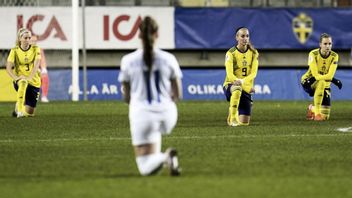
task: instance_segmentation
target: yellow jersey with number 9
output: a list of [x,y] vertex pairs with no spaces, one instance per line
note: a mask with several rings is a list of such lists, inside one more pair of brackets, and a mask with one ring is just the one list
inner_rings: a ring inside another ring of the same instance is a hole
[[243,80],[242,89],[248,93],[250,93],[252,88],[254,84],[254,80],[257,74],[258,68],[258,58],[259,54],[257,50],[253,51],[248,48],[245,52],[242,52],[235,47],[233,47],[227,51],[225,60],[226,76],[225,80],[224,81],[223,86],[227,86],[227,85],[232,83],[236,80],[238,79],[242,79]]
[[[34,64],[35,60],[40,60],[41,58],[40,48],[39,47],[35,45],[31,45],[29,49],[27,50],[22,50],[18,45],[14,48],[12,48],[8,57],[7,61],[12,63],[15,65],[14,66],[13,70],[15,75],[18,76],[22,75],[28,77],[31,73],[34,67]],[[41,84],[40,73],[39,68],[37,72],[36,72],[31,80],[29,80],[29,84],[35,87],[36,87],[40,88]]]

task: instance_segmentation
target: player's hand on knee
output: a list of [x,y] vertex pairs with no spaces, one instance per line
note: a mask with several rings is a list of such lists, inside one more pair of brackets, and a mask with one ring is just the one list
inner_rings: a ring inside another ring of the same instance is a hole
[[341,80],[339,80],[335,78],[333,78],[331,82],[335,85],[340,89],[342,88],[342,84]]

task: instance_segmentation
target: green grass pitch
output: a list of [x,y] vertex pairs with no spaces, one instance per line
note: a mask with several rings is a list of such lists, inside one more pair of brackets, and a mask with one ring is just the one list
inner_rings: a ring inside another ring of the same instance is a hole
[[38,104],[37,113],[35,118],[18,119],[10,117],[14,103],[0,103],[0,197],[5,198],[30,197],[60,198],[75,197],[144,197],[162,198],[183,197],[279,197],[352,197],[352,132],[340,132],[336,129],[352,127],[352,101],[333,101],[330,121],[314,122],[305,120],[306,108],[309,102],[255,101],[251,125],[247,127],[227,127],[226,120],[228,104],[224,102],[182,102],[178,104],[179,114],[178,124],[172,134],[163,138],[163,149],[171,145],[179,150],[181,167],[183,168],[182,177],[168,177],[166,170],[154,177],[142,177],[138,174],[130,141],[127,104],[117,101],[108,102],[54,102],[47,104]]

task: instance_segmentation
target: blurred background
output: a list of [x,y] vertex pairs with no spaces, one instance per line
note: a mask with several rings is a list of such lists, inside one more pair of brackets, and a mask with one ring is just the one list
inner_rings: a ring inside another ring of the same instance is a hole
[[[319,35],[324,32],[331,34],[333,39],[333,48],[340,56],[339,65],[336,76],[344,82],[343,90],[336,90],[333,86],[333,98],[340,100],[352,100],[352,95],[350,90],[351,84],[352,12],[352,0],[185,0],[87,0],[78,2],[79,6],[76,10],[79,17],[78,23],[79,55],[79,100],[121,100],[120,86],[117,80],[121,57],[140,46],[137,28],[141,18],[147,15],[154,17],[160,26],[157,46],[170,52],[176,56],[184,73],[184,96],[186,100],[223,100],[222,83],[225,76],[224,61],[226,51],[235,45],[234,30],[241,26],[249,27],[252,44],[259,50],[260,56],[259,62],[260,66],[255,86],[256,92],[253,98],[261,100],[308,100],[299,83],[300,77],[307,69],[307,59],[309,51],[319,46]],[[74,10],[72,6],[74,2],[67,0],[0,0],[0,101],[14,101],[14,93],[11,81],[5,71],[6,60],[10,49],[14,46],[17,30],[22,27],[27,27],[39,38],[38,45],[45,50],[50,82],[48,96],[50,100],[72,100],[72,68],[73,18]]]

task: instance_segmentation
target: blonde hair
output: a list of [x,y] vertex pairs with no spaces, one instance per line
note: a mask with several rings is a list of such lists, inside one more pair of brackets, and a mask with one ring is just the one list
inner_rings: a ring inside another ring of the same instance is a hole
[[20,43],[20,38],[26,33],[31,34],[31,32],[26,28],[20,28],[17,33],[16,45],[18,45],[19,47]]
[[[246,27],[242,26],[238,28],[235,30],[235,35],[237,38],[239,30],[244,29],[248,31],[249,33],[249,29]],[[251,51],[255,52],[256,50],[252,43],[251,43],[249,39],[247,46]]]

